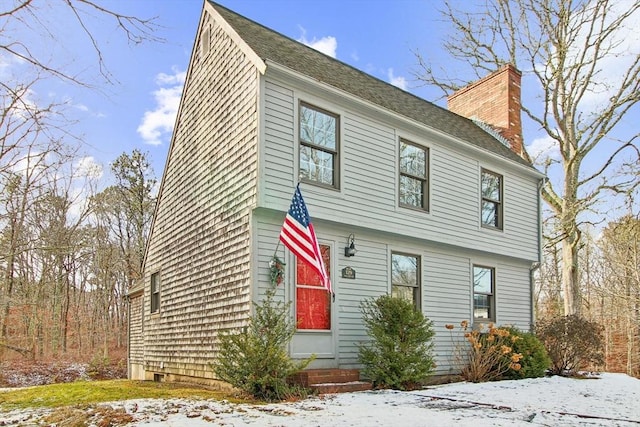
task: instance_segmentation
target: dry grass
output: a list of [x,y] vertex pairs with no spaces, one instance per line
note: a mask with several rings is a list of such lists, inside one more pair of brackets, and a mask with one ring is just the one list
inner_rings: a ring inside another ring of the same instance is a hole
[[84,408],[79,408],[65,407],[57,409],[43,419],[47,424],[54,425],[58,427],[83,427],[89,425],[95,425],[99,427],[104,427],[126,425],[135,420],[132,416],[126,413],[124,409],[115,409],[105,406],[92,406]]

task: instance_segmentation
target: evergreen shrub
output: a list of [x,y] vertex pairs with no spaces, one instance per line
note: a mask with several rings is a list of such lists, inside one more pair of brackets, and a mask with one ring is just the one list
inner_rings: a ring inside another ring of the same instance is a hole
[[359,360],[363,365],[363,375],[370,379],[376,388],[388,388],[406,390],[416,388],[431,375],[435,367],[435,362],[432,353],[434,332],[431,321],[409,301],[384,294],[376,299],[369,299],[362,302],[360,308],[367,333],[371,340],[366,343],[359,344]]
[[551,361],[543,344],[534,333],[522,331],[514,327],[508,327],[507,329],[511,335],[519,338],[512,343],[513,352],[521,355],[522,357],[519,362],[520,369],[510,369],[504,373],[504,378],[509,379],[540,378],[538,377],[544,377],[550,365]]
[[299,361],[291,360],[288,351],[288,346],[297,328],[290,316],[290,303],[274,300],[275,289],[270,289],[261,303],[255,305],[255,315],[250,318],[248,326],[238,333],[224,333],[220,335],[220,349],[218,358],[213,367],[217,377],[257,399],[268,401],[277,401],[307,394],[304,390],[289,383],[288,378],[306,368],[314,357]]

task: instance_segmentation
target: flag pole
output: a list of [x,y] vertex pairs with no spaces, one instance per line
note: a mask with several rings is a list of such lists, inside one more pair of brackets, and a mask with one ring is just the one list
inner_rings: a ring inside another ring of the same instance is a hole
[[281,244],[280,240],[278,240],[278,243],[275,249],[273,254],[272,259],[276,257],[277,256],[277,252]]

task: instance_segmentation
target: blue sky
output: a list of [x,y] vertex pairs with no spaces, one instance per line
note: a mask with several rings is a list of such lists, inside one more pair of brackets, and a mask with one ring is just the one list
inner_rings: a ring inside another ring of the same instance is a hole
[[[78,123],[71,132],[81,135],[86,144],[79,154],[87,157],[87,163],[98,163],[107,171],[109,163],[122,153],[138,149],[150,153],[155,174],[160,179],[163,170],[182,86],[204,0],[101,0],[100,4],[113,10],[143,18],[155,17],[159,29],[156,34],[165,42],[130,45],[115,29],[114,23],[103,19],[93,22],[95,35],[101,47],[107,65],[117,83],[111,86],[101,85],[99,91],[80,88],[57,81],[47,81],[33,97],[66,99],[72,116]],[[438,90],[419,85],[412,73],[418,69],[413,51],[417,49],[439,66],[452,68],[451,60],[440,46],[448,27],[438,12],[442,0],[217,0],[223,5],[251,19],[294,39],[312,45],[346,63],[431,101],[442,95]],[[96,72],[96,57],[87,38],[65,25],[72,16],[60,14],[55,5],[61,1],[39,1],[41,15],[55,24],[56,40],[48,40],[46,35],[39,34],[47,43],[34,43],[54,60],[90,79]],[[544,149],[546,140],[536,126],[523,116],[525,144],[536,146],[533,151]],[[637,134],[640,114],[637,107],[626,119],[622,129],[628,134]],[[640,42],[638,32],[632,32],[625,42],[637,52]],[[0,76],[6,67],[0,56]],[[616,71],[617,66],[610,66],[606,72]],[[622,6],[631,0],[618,0]],[[522,86],[526,90],[526,74]],[[16,32],[25,30],[16,26]]]
[[[119,37],[112,37],[113,26],[105,25],[98,35],[107,39],[103,47],[107,66],[119,83],[106,89],[107,94],[68,87],[61,89],[71,92],[85,142],[89,144],[84,153],[105,167],[120,154],[137,148],[150,154],[156,175],[160,178],[165,162],[181,86],[188,63],[202,7],[202,0],[136,0],[132,2],[108,0],[103,3],[112,9],[141,17],[157,17],[156,23],[162,27],[157,33],[165,42],[129,46]],[[397,0],[294,1],[280,0],[221,0],[219,3],[249,18],[292,38],[317,47],[327,53],[374,76],[432,100],[438,94],[418,85],[411,73],[417,63],[411,49],[419,48],[424,51],[437,46],[442,23],[438,22],[437,1]],[[82,42],[77,48],[91,53],[90,46]]]

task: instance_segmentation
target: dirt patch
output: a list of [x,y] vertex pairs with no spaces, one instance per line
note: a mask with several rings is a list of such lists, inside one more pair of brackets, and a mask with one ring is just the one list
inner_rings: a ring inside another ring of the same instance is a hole
[[44,418],[45,422],[61,427],[80,427],[90,425],[101,427],[125,425],[135,420],[134,418],[126,412],[123,408],[115,409],[108,406],[93,406],[88,408],[59,408]]

